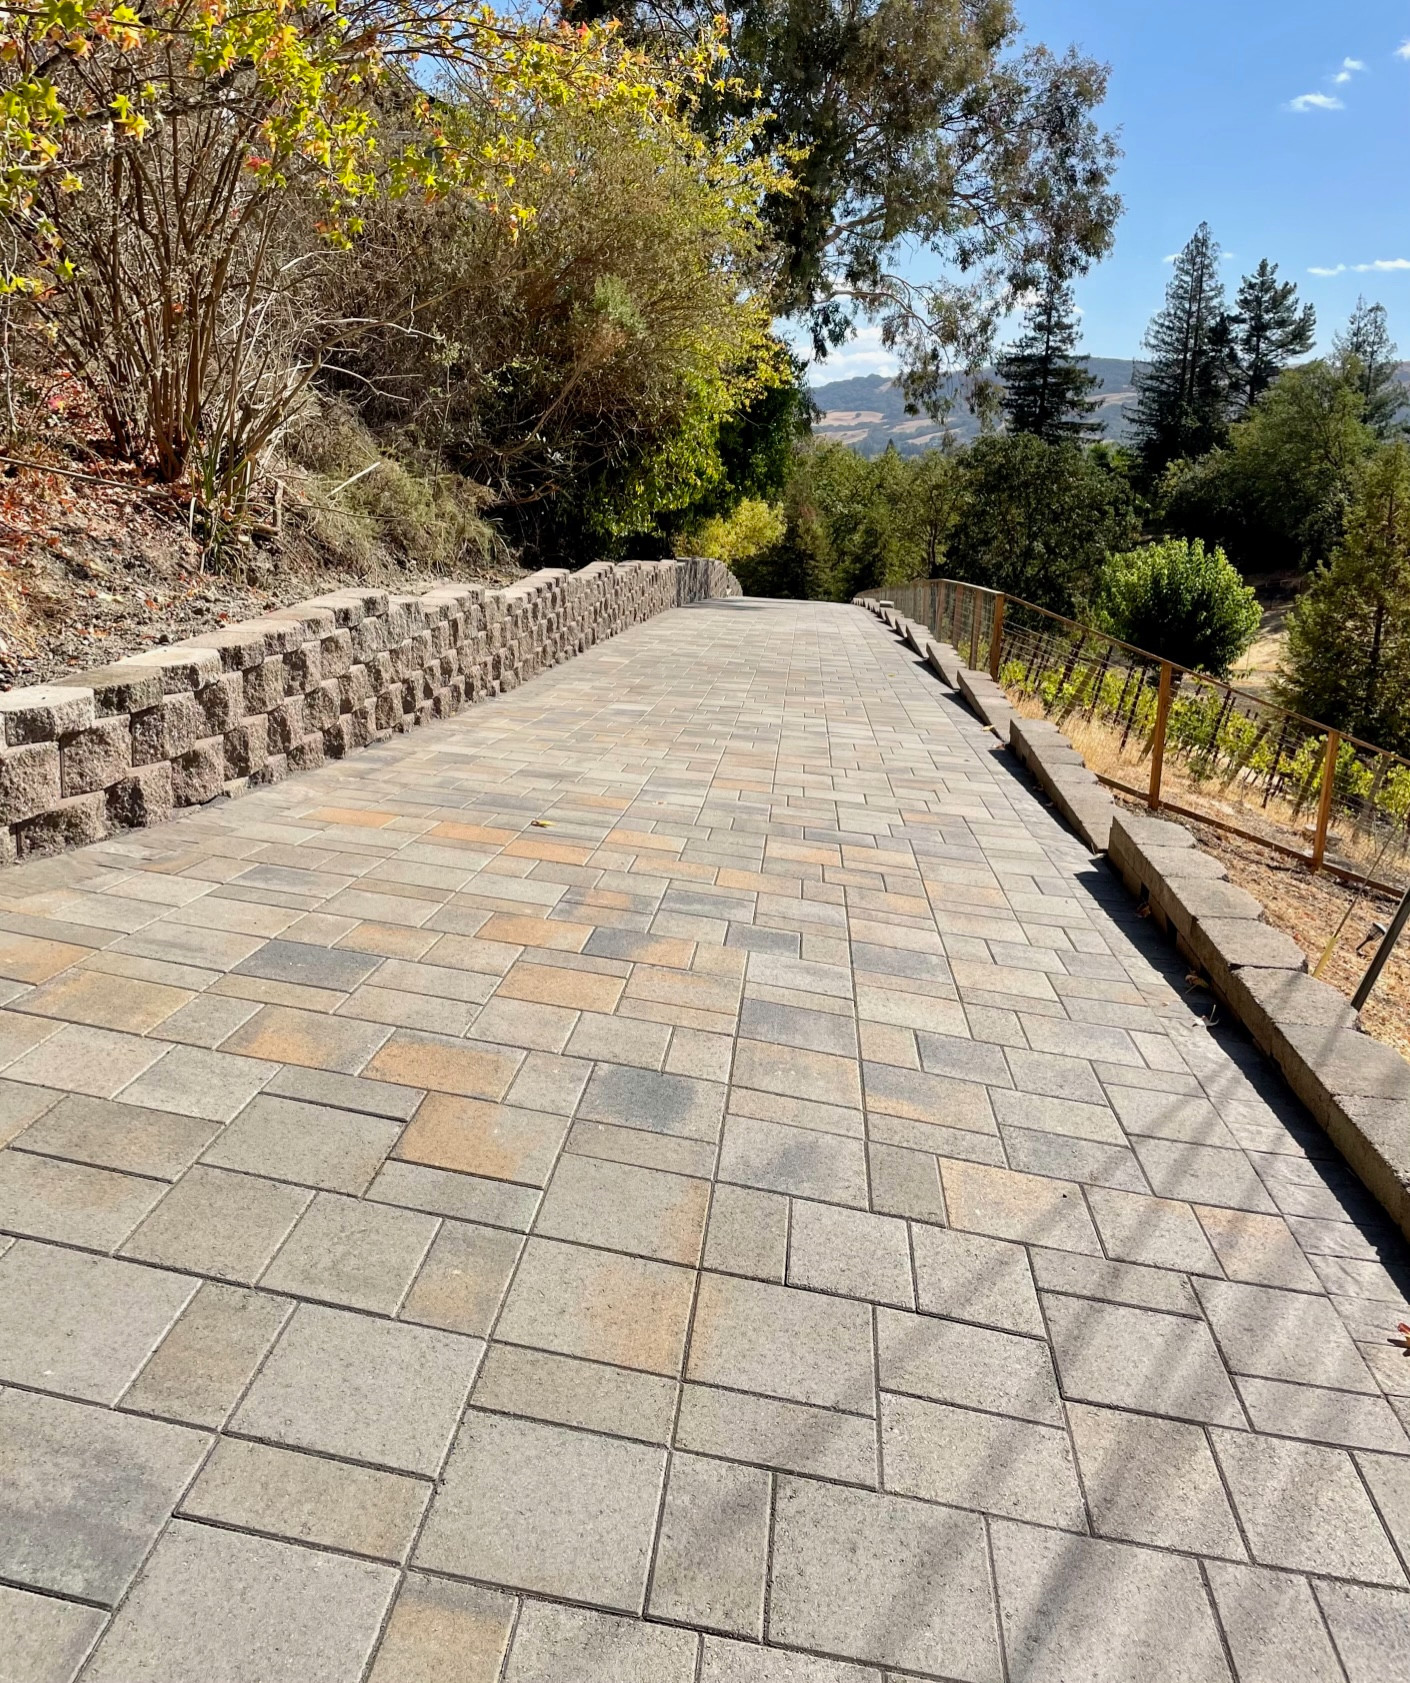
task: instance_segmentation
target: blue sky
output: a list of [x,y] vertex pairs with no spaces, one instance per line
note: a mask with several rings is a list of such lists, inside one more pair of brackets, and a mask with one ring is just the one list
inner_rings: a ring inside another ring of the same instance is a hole
[[[1095,355],[1133,356],[1170,275],[1166,260],[1205,219],[1232,259],[1225,265],[1232,286],[1265,255],[1316,305],[1323,349],[1362,293],[1385,304],[1403,356],[1410,357],[1410,21],[1408,0],[1016,0],[1030,36],[1058,49],[1072,43],[1112,66],[1105,122],[1119,131],[1124,154],[1117,181],[1126,205],[1113,253],[1077,286],[1087,351]],[[814,369],[816,382],[895,368],[865,329],[856,342]]]

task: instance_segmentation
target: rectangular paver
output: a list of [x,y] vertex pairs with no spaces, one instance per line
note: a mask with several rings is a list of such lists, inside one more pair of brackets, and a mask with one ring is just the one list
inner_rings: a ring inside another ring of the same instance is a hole
[[1228,1376],[1204,1322],[1147,1310],[1077,1298],[1052,1296],[1046,1298],[1047,1317],[1064,1394],[1071,1398],[1213,1424],[1240,1425],[1244,1419]]
[[875,1410],[870,1310],[862,1303],[741,1278],[706,1274],[701,1277],[685,1374],[696,1383],[725,1386],[788,1400],[870,1414]]
[[615,1615],[530,1600],[524,1605],[504,1674],[505,1683],[559,1683],[569,1675],[585,1683],[694,1683],[699,1638],[692,1632],[660,1625],[649,1625]]
[[978,1516],[895,1496],[854,1490],[783,1477],[777,1495],[768,1634],[773,1640],[844,1657],[985,1683],[997,1683],[1002,1678],[982,1524]]
[[108,1404],[114,1403],[146,1362],[194,1294],[199,1282],[191,1277],[19,1239],[0,1258],[0,1381]]
[[1229,1672],[1197,1563],[1188,1558],[999,1520],[991,1529],[1000,1614],[1011,1683],[1116,1683],[1120,1680],[1159,1677],[1169,1683],[1228,1683]]
[[882,1395],[881,1436],[886,1489],[955,1506],[1086,1532],[1086,1514],[1066,1431],[1000,1415],[959,1408],[911,1397]]
[[204,1154],[205,1163],[332,1191],[356,1194],[365,1192],[402,1131],[395,1122],[376,1117],[262,1094],[253,1099]]
[[558,1163],[535,1224],[535,1232],[548,1236],[694,1266],[699,1260],[710,1193],[709,1181],[581,1156],[565,1155]]
[[906,1223],[894,1217],[797,1199],[793,1200],[789,1242],[788,1284],[905,1308],[913,1308],[915,1296]]
[[414,1556],[419,1566],[491,1583],[629,1612],[641,1612],[666,1458],[659,1448],[542,1423],[471,1410],[461,1430]]
[[690,1270],[652,1260],[594,1250],[549,1239],[530,1239],[497,1325],[497,1336],[507,1341],[661,1374],[679,1374],[695,1282]]
[[202,1426],[219,1427],[224,1423],[294,1308],[293,1302],[281,1297],[208,1281],[202,1284],[121,1399],[126,1409]]
[[403,1301],[440,1227],[437,1218],[428,1214],[321,1191],[303,1214],[260,1281],[264,1289],[391,1315]]
[[425,1327],[388,1322],[341,1310],[303,1303],[298,1307],[232,1421],[232,1429],[279,1443],[424,1475],[435,1474],[450,1442],[484,1349],[480,1341]]
[[672,1456],[647,1610],[654,1617],[758,1639],[762,1637],[765,1584],[771,1515],[771,1481],[768,1472],[679,1452]]
[[1045,1342],[924,1315],[913,1315],[884,1310],[878,1313],[877,1330],[880,1381],[882,1388],[967,1407],[983,1409],[1049,1425],[1061,1425],[1063,1420],[1050,1352]]
[[172,1188],[125,1244],[123,1255],[172,1268],[187,1269],[238,1284],[254,1284],[314,1196],[311,1189],[197,1164]]
[[153,1683],[185,1676],[211,1677],[211,1655],[220,1655],[221,1674],[232,1683],[341,1683],[366,1665],[397,1582],[393,1567],[270,1539],[177,1520],[166,1533],[122,1611],[100,1643],[87,1674],[99,1683]]
[[[1410,1667],[1410,1372],[1391,1335],[1410,1310],[1404,1254],[1322,1132],[1184,985],[1179,959],[946,689],[868,614],[828,603],[715,603],[665,615],[557,665],[577,634],[560,611],[582,580],[519,592],[503,627],[506,662],[533,647],[539,675],[458,716],[136,834],[8,871],[0,946],[0,1387],[0,1674],[17,1682],[282,1683],[1084,1683],[1390,1683]],[[369,675],[447,634],[398,602],[407,636]],[[334,662],[373,633],[350,624],[325,643]],[[338,614],[383,615],[369,591]]]
[[840,1482],[875,1487],[878,1478],[875,1422],[867,1416],[756,1395],[749,1392],[687,1383],[683,1388],[676,1434],[678,1448]]
[[186,1427],[129,1416],[11,1388],[0,1394],[0,1572],[7,1581],[112,1607],[122,1595],[207,1452],[209,1436]]
[[182,1514],[397,1563],[404,1560],[432,1492],[429,1482],[240,1439],[222,1439],[180,1505]]

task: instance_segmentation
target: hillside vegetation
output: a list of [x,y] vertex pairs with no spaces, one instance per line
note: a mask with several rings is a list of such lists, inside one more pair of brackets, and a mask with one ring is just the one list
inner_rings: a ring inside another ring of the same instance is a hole
[[[1109,440],[1111,366],[1082,356],[1069,280],[1057,265],[1031,297],[1021,333],[991,364],[920,400],[906,382],[845,381],[832,388],[845,403],[872,400],[876,411],[840,411],[835,397],[809,445],[798,452],[775,512],[783,530],[744,547],[740,530],[701,532],[702,541],[730,547],[748,589],[842,599],[941,574],[991,587],[1098,626],[1166,658],[1228,677],[1247,659],[1258,688],[1290,708],[1410,757],[1410,392],[1380,305],[1361,300],[1324,357],[1313,357],[1316,315],[1264,259],[1227,297],[1220,275],[1221,251],[1205,226],[1174,261],[1174,275],[1136,363],[1123,401],[1124,443]],[[915,427],[875,454],[877,436]],[[916,449],[924,427],[939,443]]]
[[[823,0],[809,7],[599,4],[441,9],[418,0],[68,0],[0,11],[0,411],[6,515],[0,679],[28,678],[322,583],[356,576],[415,588],[429,578],[669,551],[695,528],[781,494],[810,409],[797,364],[772,326],[783,317],[836,344],[859,318],[890,322],[922,398],[948,368],[971,365],[1010,298],[1053,259],[1080,268],[1106,250],[1119,207],[1108,187],[1115,149],[1093,120],[1105,73],[1087,59],[1025,44],[1010,0]],[[912,287],[893,277],[901,245],[926,247],[963,286]]]
[[[1314,316],[1266,260],[1225,298],[1217,244],[1203,227],[1182,252],[1138,363],[1107,368],[1080,356],[1072,282],[1109,250],[1122,206],[1110,188],[1117,148],[1097,122],[1107,71],[1078,53],[1029,44],[1012,0],[744,0],[720,14],[686,0],[561,0],[547,9],[444,8],[410,0],[46,0],[0,12],[0,538],[0,682],[33,678],[352,578],[416,589],[435,578],[704,548],[729,559],[754,590],[837,596],[943,569],[1067,610],[1112,618],[1126,597],[1111,580],[1155,576],[1134,554],[1164,539],[1162,590],[1197,616],[1234,575],[1312,580],[1290,614],[1280,695],[1397,742],[1410,739],[1403,388],[1380,306],[1361,305],[1327,358],[1312,360]],[[866,457],[809,430],[813,404],[782,331],[836,348],[865,320],[897,356],[908,448],[936,433],[941,447]],[[1241,658],[1250,614],[1236,610],[1205,658],[1222,670]],[[1022,305],[1018,339],[997,347],[996,329]],[[1110,436],[1118,396],[1127,434]]]

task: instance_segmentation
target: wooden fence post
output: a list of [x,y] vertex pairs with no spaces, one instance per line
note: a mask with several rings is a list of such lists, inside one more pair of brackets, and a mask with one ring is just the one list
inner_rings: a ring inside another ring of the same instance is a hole
[[998,682],[1001,666],[1002,640],[1006,603],[1006,596],[1000,593],[995,599],[989,651],[989,670],[992,681]]
[[971,609],[970,646],[969,666],[972,670],[977,669],[979,638],[979,625],[981,604],[982,600],[978,587],[970,586]]
[[1155,809],[1159,808],[1166,734],[1173,687],[1173,666],[1168,661],[1161,664],[1156,716],[1151,747],[1151,769],[1148,800],[1149,808]]
[[1341,734],[1335,730],[1329,730],[1327,735],[1311,864],[1313,870],[1320,869],[1324,861]]

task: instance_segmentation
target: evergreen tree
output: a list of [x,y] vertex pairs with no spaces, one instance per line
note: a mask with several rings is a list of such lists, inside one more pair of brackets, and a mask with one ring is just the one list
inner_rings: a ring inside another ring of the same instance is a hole
[[1263,259],[1254,273],[1242,279],[1231,319],[1238,400],[1245,409],[1251,408],[1272,384],[1275,378],[1294,357],[1308,353],[1316,341],[1316,312],[1311,304],[1299,305],[1296,284],[1277,280],[1277,265]]
[[1361,396],[1363,421],[1384,439],[1401,430],[1401,414],[1407,403],[1407,392],[1397,379],[1397,347],[1390,337],[1385,307],[1379,303],[1369,304],[1360,297],[1345,331],[1334,338],[1334,360],[1341,375]]
[[1330,563],[1319,571],[1290,614],[1287,664],[1279,679],[1279,697],[1296,709],[1364,739],[1404,754],[1410,747],[1410,446],[1397,442],[1381,448],[1365,467],[1347,519],[1345,535]]
[[1223,443],[1227,433],[1232,345],[1232,333],[1219,274],[1220,250],[1208,225],[1203,223],[1177,258],[1163,307],[1150,322],[1145,339],[1150,361],[1136,370],[1137,401],[1132,425],[1145,469],[1152,477],[1177,458],[1199,456]]
[[1001,403],[1011,432],[1032,434],[1054,444],[1065,439],[1079,441],[1102,433],[1102,425],[1089,419],[1099,404],[1088,395],[1100,384],[1087,368],[1088,358],[1074,354],[1079,335],[1071,289],[1058,275],[1050,274],[1039,296],[1027,311],[1025,332],[996,363],[996,371],[1004,387]]

